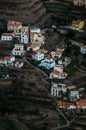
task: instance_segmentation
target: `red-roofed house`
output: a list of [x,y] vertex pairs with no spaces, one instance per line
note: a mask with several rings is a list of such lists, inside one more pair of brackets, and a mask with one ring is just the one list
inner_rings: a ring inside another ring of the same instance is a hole
[[5,56],[5,57],[0,59],[0,66],[2,64],[6,66],[8,66],[13,62],[15,61],[15,57],[13,56]]
[[77,108],[82,109],[86,109],[86,100],[83,100],[79,101],[75,104],[77,104]]
[[22,44],[15,44],[15,46],[12,51],[12,54],[16,56],[20,56],[24,55],[25,51],[24,50],[24,45]]
[[62,65],[58,65],[56,66],[55,66],[53,71],[50,73],[50,77],[51,79],[55,78],[60,79],[65,79],[66,78],[68,74],[67,73],[63,71],[63,66]]
[[22,22],[18,22],[10,20],[9,20],[7,24],[7,30],[10,31],[18,30],[22,28]]
[[73,109],[86,109],[86,100],[79,100],[81,101],[77,101],[76,104],[71,102],[60,101],[59,100],[57,104],[59,108]]
[[56,51],[52,51],[51,54],[52,58],[56,59],[61,57],[64,50],[64,48],[57,48],[57,50]]
[[77,108],[77,105],[76,107],[75,103],[64,101],[58,101],[57,105],[58,105],[59,108],[71,109],[72,110]]
[[1,40],[4,41],[12,41],[13,39],[13,37],[11,33],[3,33],[1,36]]
[[9,64],[15,61],[15,56],[6,56],[5,55],[4,60],[7,60],[8,65]]

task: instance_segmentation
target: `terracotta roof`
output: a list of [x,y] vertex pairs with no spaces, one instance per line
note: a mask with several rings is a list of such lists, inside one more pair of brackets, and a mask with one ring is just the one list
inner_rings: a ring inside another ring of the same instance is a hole
[[86,107],[86,100],[84,101],[80,101],[76,102],[76,105],[72,103],[60,101],[58,101],[58,106],[62,106],[61,107],[63,106],[64,107],[70,107],[72,105],[73,106],[82,107]]
[[59,75],[61,73],[59,71],[55,70],[53,70],[52,73],[56,75]]
[[16,48],[13,50],[17,51],[21,51],[20,47],[19,49],[17,48]]
[[5,56],[5,59],[9,60],[10,59],[14,56]]
[[64,72],[60,72],[62,73],[60,74],[67,75],[67,73],[63,71]]
[[8,33],[3,33],[2,36],[12,36],[12,34]]
[[53,70],[52,73],[56,75],[60,75],[59,74],[63,75],[67,75],[67,73],[63,71],[64,72],[60,72],[56,70]]
[[61,106],[68,107],[72,105],[74,106],[74,103],[65,102],[61,101],[58,101],[58,106]]
[[8,26],[18,26],[22,25],[22,22],[10,21],[12,20],[8,21]]
[[79,101],[77,102],[77,106],[86,106],[86,100],[82,100],[84,101]]

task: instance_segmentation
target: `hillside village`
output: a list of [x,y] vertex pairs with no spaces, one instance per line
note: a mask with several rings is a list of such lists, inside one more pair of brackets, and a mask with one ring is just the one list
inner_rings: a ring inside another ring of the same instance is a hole
[[[3,33],[1,36],[1,42],[0,44],[2,44],[5,42],[13,44],[13,47],[8,54],[0,57],[0,66],[12,68],[12,67],[17,68],[22,68],[24,64],[24,59],[25,59],[33,65],[41,69],[48,75],[48,79],[52,81],[51,88],[51,95],[60,99],[61,99],[65,100],[66,98],[69,102],[73,102],[75,103],[71,105],[67,107],[68,109],[72,109],[81,108],[86,109],[86,101],[85,103],[81,103],[80,106],[76,106],[75,104],[76,102],[76,105],[79,101],[78,100],[82,101],[84,95],[85,97],[84,88],[80,88],[78,89],[76,88],[78,87],[73,84],[62,84],[63,80],[67,79],[74,70],[75,73],[75,67],[74,69],[72,65],[71,67],[72,62],[71,58],[67,56],[64,57],[63,54],[67,47],[68,46],[66,46],[62,44],[54,50],[50,51],[44,48],[44,46],[46,43],[46,39],[44,35],[46,30],[46,29],[35,28],[31,28],[27,26],[22,26],[22,22],[11,21],[10,19],[7,24],[7,33]],[[86,47],[85,45],[81,45],[83,46],[80,46],[80,53],[86,54]],[[8,74],[4,74],[0,75],[1,78],[11,78],[9,74],[7,73]],[[76,23],[74,25],[74,20],[71,27],[77,28]],[[60,80],[60,83],[54,83],[54,79],[55,81],[56,79]],[[65,107],[66,106],[59,106],[61,107]],[[81,23],[81,25],[80,28],[82,25]],[[57,103],[59,104],[59,102]],[[61,105],[61,102],[60,104]]]
[[[17,73],[17,71],[21,72],[25,66],[27,63],[27,65],[39,70],[45,75],[44,81],[46,80],[50,86],[48,95],[50,95],[49,97],[52,97],[52,99],[56,100],[56,103],[59,109],[62,109],[67,110],[73,113],[74,114],[81,110],[85,111],[86,109],[86,98],[85,87],[83,87],[83,85],[79,87],[76,83],[72,82],[72,80],[68,81],[74,75],[78,73],[77,69],[81,69],[83,68],[78,68],[77,64],[75,64],[74,57],[72,59],[72,55],[66,54],[68,47],[72,47],[72,46],[76,48],[75,53],[77,49],[81,55],[85,55],[86,53],[86,47],[84,43],[80,43],[72,40],[68,41],[71,42],[71,46],[66,44],[65,43],[65,39],[62,34],[63,38],[55,48],[56,49],[50,49],[48,48],[52,48],[50,44],[49,46],[51,47],[46,47],[46,32],[50,31],[51,35],[52,33],[53,28],[51,29],[46,28],[42,29],[38,27],[23,26],[21,21],[20,22],[9,20],[7,23],[7,32],[3,33],[2,32],[0,43],[0,69],[1,67],[0,76],[0,80],[6,80],[13,79],[12,75],[16,76],[13,74],[12,69]],[[79,23],[72,21],[74,22],[71,24],[71,28],[75,30],[78,26],[75,25]],[[37,80],[36,83],[40,81],[42,83],[40,80],[44,80],[43,79],[41,75],[40,79],[34,79]],[[65,31],[60,30],[60,35]],[[36,91],[34,87],[33,91]],[[83,76],[83,78],[85,74],[84,72]],[[34,78],[32,77],[31,81]],[[44,90],[39,90],[42,91],[46,91]],[[84,68],[83,71],[85,72]],[[27,73],[26,78],[28,75]],[[24,76],[25,75],[21,76],[24,77]],[[22,82],[27,82],[25,81],[24,81]],[[47,100],[51,100],[51,98],[50,99]]]

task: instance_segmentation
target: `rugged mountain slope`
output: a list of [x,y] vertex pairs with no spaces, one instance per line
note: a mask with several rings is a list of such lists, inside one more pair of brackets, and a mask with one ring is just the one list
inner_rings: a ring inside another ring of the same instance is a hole
[[46,10],[43,5],[42,2],[41,2],[38,0],[2,0],[4,1],[0,0],[1,1],[0,4],[0,17],[5,19],[6,21],[10,19],[14,20],[21,21],[25,24],[33,24],[37,23],[43,19],[46,14]]
[[79,0],[79,4],[77,1],[77,5],[75,4],[73,0],[58,0],[54,1],[56,0],[52,1],[54,0],[48,1],[50,0],[45,1],[47,0],[41,0],[44,2],[44,6],[45,6],[48,13],[52,13],[53,15],[52,16],[54,21],[55,19],[57,23],[59,19],[61,23],[61,20],[66,23],[76,19],[76,20],[78,19],[82,20],[80,19],[85,20],[86,20],[86,8],[85,1],[81,7],[80,2]]

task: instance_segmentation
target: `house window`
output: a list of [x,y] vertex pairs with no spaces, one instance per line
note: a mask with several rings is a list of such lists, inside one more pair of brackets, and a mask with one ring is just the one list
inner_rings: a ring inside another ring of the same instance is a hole
[[55,94],[57,97],[57,91],[56,89],[56,94]]
[[60,90],[59,92],[58,90],[58,96],[62,95],[61,94]]
[[53,92],[54,94],[54,90],[53,88]]
[[53,96],[54,94],[54,88],[53,90]]
[[19,55],[19,52],[17,52],[17,55]]

